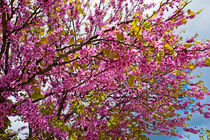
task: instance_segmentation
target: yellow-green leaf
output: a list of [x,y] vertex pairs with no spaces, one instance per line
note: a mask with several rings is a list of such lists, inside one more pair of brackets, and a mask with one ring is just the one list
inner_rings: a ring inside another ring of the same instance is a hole
[[134,13],[134,16],[138,17],[139,15],[140,17],[140,13]]
[[76,35],[76,32],[72,30],[70,30],[70,34],[72,35]]
[[192,116],[192,114],[190,114],[187,116],[187,120],[190,120]]
[[56,11],[60,11],[59,7],[56,7]]
[[150,81],[151,85],[154,81],[154,80],[153,77]]
[[194,70],[194,64],[188,64],[188,68],[192,70]]
[[42,37],[44,38],[41,38],[40,43],[43,44],[48,44],[49,42],[47,38],[46,37]]
[[144,22],[143,24],[143,28],[147,30],[150,30],[151,28],[151,23],[149,22]]
[[79,53],[77,51],[74,55],[75,58],[79,56]]
[[131,35],[136,35],[137,36],[141,34],[143,30],[142,30],[141,26],[139,26],[135,25],[131,27],[130,31]]
[[128,81],[127,81],[129,86],[131,87],[135,85],[134,79],[135,81],[135,76],[133,75],[129,75],[128,77]]
[[134,19],[132,23],[129,25],[134,25],[134,26],[138,24],[139,23],[139,19],[135,18],[137,19]]
[[97,69],[99,68],[99,65],[93,65],[92,68]]
[[49,15],[54,18],[56,15],[52,13]]
[[69,140],[77,140],[77,137],[75,133],[74,134],[69,136]]
[[85,16],[85,14],[80,6],[77,6],[77,9],[79,13]]
[[147,57],[147,62],[151,62],[152,58],[152,56],[150,55],[148,56]]
[[164,47],[170,50],[171,51],[173,51],[173,48],[167,43],[165,43]]
[[130,30],[131,34],[131,35],[135,35],[135,33],[138,29],[137,26],[132,26]]
[[70,45],[74,44],[74,39],[72,38],[70,38],[69,43],[70,41]]
[[107,126],[110,127],[111,125],[111,123],[109,122],[107,122]]
[[22,30],[20,31],[24,33],[27,31],[24,29]]
[[62,31],[57,34],[61,35],[65,35],[65,31],[63,29]]
[[189,48],[192,47],[193,44],[191,43],[185,43],[184,46],[185,48]]
[[194,15],[194,12],[189,9],[187,11],[188,15]]
[[181,18],[181,22],[184,24],[188,23],[187,22],[187,21],[184,17],[182,20]]
[[180,75],[180,71],[179,70],[175,70],[172,72],[175,76],[179,76]]
[[156,11],[151,18],[153,18],[157,16],[158,15]]
[[171,19],[170,22],[173,23],[175,22],[175,19]]
[[199,14],[204,10],[202,9],[198,9],[197,13],[195,14]]
[[42,37],[44,35],[44,31],[40,31],[39,33]]
[[53,111],[53,109],[54,107],[52,102],[50,102],[48,106],[47,104],[46,107],[42,106],[40,110],[43,114],[50,115],[52,115]]
[[210,57],[209,57],[205,59],[205,63],[209,66],[210,66]]
[[64,62],[66,62],[70,61],[70,58],[67,56],[63,58]]

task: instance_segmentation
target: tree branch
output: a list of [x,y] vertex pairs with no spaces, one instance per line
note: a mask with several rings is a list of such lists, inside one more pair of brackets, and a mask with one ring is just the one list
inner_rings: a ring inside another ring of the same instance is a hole
[[3,42],[0,53],[0,61],[2,57],[2,56],[5,51],[7,39],[7,33],[6,35],[7,31],[7,25],[6,12],[5,13],[4,9],[5,11],[4,6],[5,5],[4,0],[1,0],[1,9],[3,10],[2,17],[3,31],[3,35],[2,42]]

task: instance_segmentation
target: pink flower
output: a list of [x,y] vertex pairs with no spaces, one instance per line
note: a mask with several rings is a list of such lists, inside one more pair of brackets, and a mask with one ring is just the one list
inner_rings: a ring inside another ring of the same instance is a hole
[[189,114],[189,112],[188,111],[184,111],[184,114]]
[[187,132],[192,132],[190,133],[196,134],[200,132],[200,130],[196,130],[192,128],[184,128],[183,130]]
[[210,112],[205,112],[204,114],[204,118],[209,119],[210,117]]
[[194,38],[192,38],[186,41],[188,43],[192,43],[194,40]]

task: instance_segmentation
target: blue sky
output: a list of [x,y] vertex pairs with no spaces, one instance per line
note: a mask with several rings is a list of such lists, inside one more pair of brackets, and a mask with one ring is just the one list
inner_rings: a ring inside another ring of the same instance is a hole
[[[180,28],[185,29],[186,33],[182,35],[186,38],[190,37],[197,33],[199,34],[199,39],[202,40],[210,39],[210,26],[209,28],[210,22],[210,7],[209,9],[210,4],[210,0],[192,0],[192,2],[185,8],[188,8],[194,11],[196,11],[199,9],[203,9],[203,11],[194,19],[193,19],[190,21],[185,25]],[[199,128],[206,128],[204,127],[210,128],[210,121],[202,117],[201,115],[197,114],[192,114],[194,115],[191,120],[191,121],[188,122],[191,127],[196,126]],[[202,77],[199,78],[199,80],[203,80],[204,81],[204,85],[210,90],[210,68],[200,68],[202,69],[197,69],[192,73],[202,73]],[[181,139],[177,137],[159,136],[150,136],[150,139],[153,140],[189,140],[189,139],[185,138]],[[198,135],[190,134],[192,133],[187,133],[181,130],[181,134],[188,134],[190,135],[190,140],[198,140],[199,139]],[[210,96],[207,97],[207,98],[202,101],[203,102],[210,102]]]

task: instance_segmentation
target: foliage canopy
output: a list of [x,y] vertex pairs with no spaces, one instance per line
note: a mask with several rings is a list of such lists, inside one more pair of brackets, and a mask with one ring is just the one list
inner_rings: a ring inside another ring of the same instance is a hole
[[[199,112],[206,118],[210,118],[209,103],[202,104],[198,101],[210,92],[202,85],[202,81],[194,83],[190,80],[196,77],[189,74],[197,67],[210,67],[209,41],[202,42],[196,39],[197,35],[185,40],[178,34],[174,30],[196,16],[201,11],[195,12],[185,8],[190,2],[186,0],[163,0],[159,5],[147,4],[142,0],[101,0],[97,1],[81,0],[1,0],[0,11],[0,100],[0,137],[14,137],[13,133],[6,130],[11,123],[8,117],[13,116],[19,116],[23,122],[28,123],[28,139],[50,139],[54,138],[63,139],[129,139],[133,138],[148,139],[146,135],[157,134],[184,137],[175,131],[177,127],[182,127],[185,131],[196,133],[200,131],[187,127],[186,121],[190,119],[191,113]],[[156,10],[149,14],[148,10],[157,6]],[[172,10],[169,16],[168,10]]]

